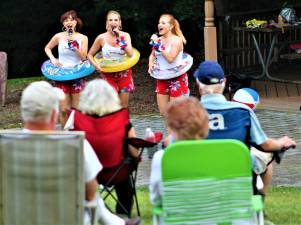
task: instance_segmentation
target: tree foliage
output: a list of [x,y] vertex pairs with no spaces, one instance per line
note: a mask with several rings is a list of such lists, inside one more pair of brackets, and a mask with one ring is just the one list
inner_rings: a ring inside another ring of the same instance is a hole
[[9,71],[10,78],[15,77],[31,76],[41,74],[40,69],[41,64],[47,59],[44,48],[47,43],[54,34],[61,31],[63,25],[59,23],[60,15],[67,10],[74,9],[78,12],[84,23],[82,33],[86,34],[89,38],[89,46],[91,46],[96,36],[100,33],[105,31],[105,17],[108,10],[116,10],[120,12],[122,16],[123,29],[131,34],[133,44],[141,53],[143,57],[147,57],[150,51],[149,40],[150,35],[157,31],[157,25],[160,14],[167,12],[173,13],[179,21],[184,34],[188,41],[186,48],[187,52],[201,51],[203,33],[202,29],[203,23],[203,0],[148,0],[83,0],[79,1],[73,0],[67,0],[61,1],[57,0],[43,1],[29,0],[25,1],[15,0],[2,0],[0,4],[0,27],[1,31],[0,40],[0,50],[8,53]]

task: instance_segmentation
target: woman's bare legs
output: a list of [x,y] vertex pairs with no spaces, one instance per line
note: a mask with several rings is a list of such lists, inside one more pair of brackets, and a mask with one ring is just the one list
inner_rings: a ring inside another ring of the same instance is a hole
[[80,93],[72,93],[71,95],[70,106],[73,108],[77,108],[79,101]]
[[165,112],[167,105],[170,100],[170,96],[169,95],[157,94],[157,104],[159,109],[160,115],[164,117]]
[[123,108],[127,108],[129,104],[129,93],[119,93],[119,97],[120,99],[121,105]]

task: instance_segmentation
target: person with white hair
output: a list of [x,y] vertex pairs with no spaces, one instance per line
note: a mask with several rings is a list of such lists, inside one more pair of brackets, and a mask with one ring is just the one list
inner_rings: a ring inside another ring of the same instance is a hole
[[[104,168],[98,176],[98,183],[105,184],[111,180],[108,174],[114,174],[118,169],[122,162],[123,155],[129,155],[135,163],[139,161],[139,153],[137,149],[130,145],[124,147],[124,141],[126,137],[137,137],[134,128],[129,120],[129,113],[127,108],[122,108],[120,99],[117,92],[107,81],[100,79],[96,79],[88,82],[81,94],[77,110],[72,110],[64,128],[64,129],[85,131],[87,140],[90,142],[100,161],[104,166]],[[128,173],[124,173],[127,174],[115,180],[119,180],[114,185],[117,194],[117,198],[121,205],[116,203],[116,212],[119,214],[124,214],[130,216],[133,203],[133,196],[134,194],[132,184]]]
[[[37,131],[51,131],[55,130],[58,118],[59,110],[59,106],[64,97],[64,93],[59,89],[50,85],[50,84],[45,81],[32,82],[23,92],[20,105],[22,118],[24,123],[24,132]],[[90,201],[94,200],[96,197],[98,203],[97,214],[102,224],[111,225],[138,224],[137,221],[126,221],[115,215],[105,208],[103,201],[96,193],[98,185],[96,178],[97,174],[102,170],[102,166],[88,141],[84,139],[84,176],[86,193],[85,194],[85,200]]]
[[[216,61],[203,61],[194,73],[201,97],[201,104],[205,107],[209,114],[209,134],[208,139],[236,139],[245,143],[249,148],[252,143],[258,145],[265,151],[277,151],[283,148],[286,148],[297,145],[295,141],[287,136],[276,139],[268,138],[262,128],[253,110],[247,106],[238,102],[227,101],[223,94],[226,81],[222,67]],[[253,189],[255,193],[257,190]]]

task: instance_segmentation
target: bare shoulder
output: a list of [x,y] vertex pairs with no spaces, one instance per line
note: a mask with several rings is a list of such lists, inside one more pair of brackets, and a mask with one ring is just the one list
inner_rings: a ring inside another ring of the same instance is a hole
[[126,37],[130,38],[130,34],[127,32],[122,31],[122,35]]
[[86,35],[79,33],[78,34],[81,38],[86,39],[88,38]]
[[172,39],[172,42],[175,44],[182,44],[183,43],[182,39],[178,36],[174,35]]
[[103,43],[106,38],[104,37],[106,36],[105,33],[101,33],[103,34],[99,34],[95,39],[95,42]]
[[58,32],[60,33],[56,33],[53,37],[53,38],[58,40],[64,37],[64,32]]

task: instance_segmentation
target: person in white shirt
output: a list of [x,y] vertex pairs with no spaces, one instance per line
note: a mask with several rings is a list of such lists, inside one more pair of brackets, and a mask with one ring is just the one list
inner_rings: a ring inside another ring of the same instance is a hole
[[[55,34],[47,44],[44,49],[46,54],[49,58],[51,62],[54,66],[61,67],[73,67],[79,64],[84,61],[87,57],[88,45],[88,37],[80,33],[79,30],[82,28],[83,24],[82,20],[77,16],[77,11],[71,10],[62,14],[60,20],[63,26],[62,32]],[[79,94],[84,87],[84,79],[74,79],[76,80],[64,81],[56,81],[55,86],[63,90],[66,95],[65,101],[68,108],[71,107],[76,108],[78,103],[79,98]],[[52,49],[58,46],[58,59],[53,54]]]
[[[157,102],[160,113],[163,117],[167,104],[171,101],[182,96],[189,96],[188,80],[187,71],[191,65],[187,67],[182,68],[183,64],[183,56],[184,44],[186,44],[186,40],[180,28],[180,25],[177,19],[171,14],[161,14],[158,25],[158,33],[152,35],[150,39],[153,46],[152,51],[149,57],[149,66],[148,71],[150,75],[156,79],[156,86]],[[156,71],[161,71],[156,75]]]
[[[166,112],[166,124],[170,130],[170,134],[169,138],[168,143],[171,144],[176,141],[185,140],[197,140],[206,138],[208,134],[208,116],[206,111],[203,107],[195,97],[182,97],[168,104]],[[165,150],[160,150],[155,153],[152,162],[151,169],[150,184],[149,186],[151,203],[155,205],[160,205],[162,202],[162,191],[161,160]]]
[[[52,86],[45,81],[32,82],[23,92],[20,103],[22,119],[24,123],[24,132],[37,131],[53,131],[55,130],[58,118],[60,101],[63,100],[64,95],[59,89]],[[98,185],[96,178],[97,174],[102,170],[102,166],[88,141],[84,140],[84,169],[85,191],[85,200],[88,201],[97,200],[97,218],[101,224],[108,225],[137,225],[141,222],[139,218],[125,221],[125,220],[111,213],[105,206],[102,199],[96,194]],[[85,214],[85,225],[89,223],[89,218]]]
[[100,67],[94,59],[94,55],[101,49],[103,58],[109,61],[122,61],[125,55],[129,57],[133,57],[133,49],[130,34],[122,30],[122,22],[120,13],[111,9],[107,14],[106,19],[106,32],[99,34],[96,38],[88,53],[88,58],[94,66],[96,70],[100,75],[100,77],[108,82],[118,92],[121,102],[121,107],[128,107],[129,103],[129,94],[133,92],[134,88],[134,84],[132,76],[133,72],[131,68],[116,72],[103,72]]

